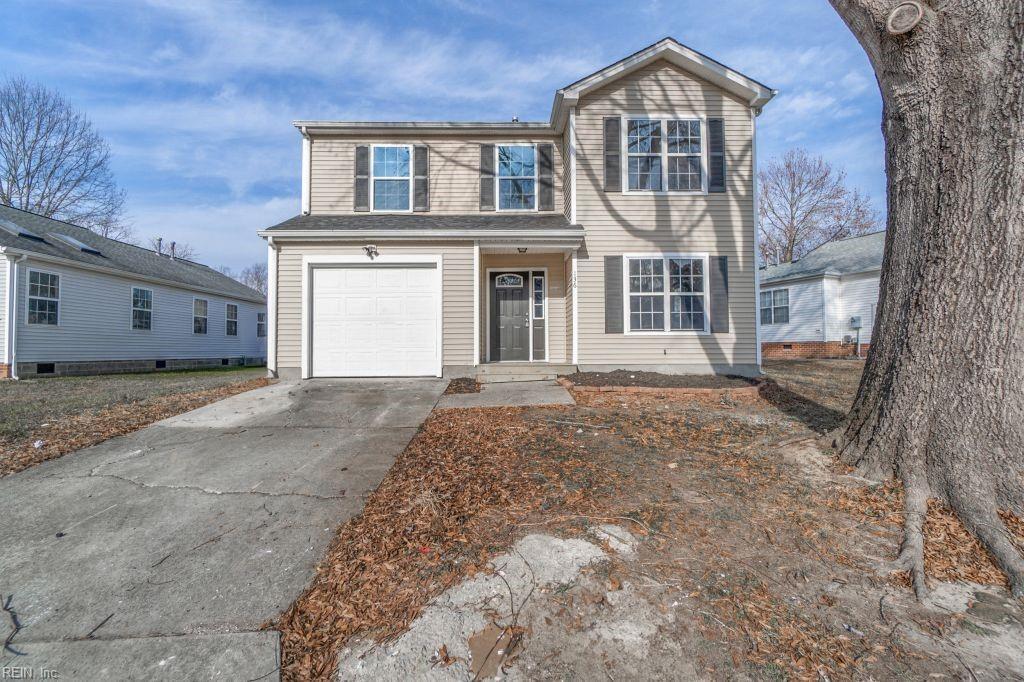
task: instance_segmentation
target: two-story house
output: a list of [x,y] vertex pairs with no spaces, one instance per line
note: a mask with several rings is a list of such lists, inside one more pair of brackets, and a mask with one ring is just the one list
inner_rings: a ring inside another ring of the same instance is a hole
[[302,214],[259,233],[269,242],[269,369],[282,377],[413,376],[471,375],[494,363],[536,363],[583,370],[638,369],[674,372],[757,374],[760,366],[755,213],[756,118],[775,91],[668,37],[556,92],[549,122],[496,123],[296,121],[302,140]]

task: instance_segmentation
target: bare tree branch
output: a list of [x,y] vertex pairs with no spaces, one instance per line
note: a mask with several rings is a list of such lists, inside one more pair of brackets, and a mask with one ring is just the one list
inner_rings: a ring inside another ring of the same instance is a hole
[[80,225],[109,238],[132,242],[133,229],[124,220],[125,193],[116,186],[109,165],[109,148],[84,115],[76,110],[58,93],[16,77],[0,85],[0,203]]

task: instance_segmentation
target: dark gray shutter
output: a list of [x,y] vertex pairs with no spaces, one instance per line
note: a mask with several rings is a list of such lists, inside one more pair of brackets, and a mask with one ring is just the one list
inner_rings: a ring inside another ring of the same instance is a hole
[[543,211],[554,211],[553,182],[553,159],[554,149],[552,144],[537,144],[538,182],[539,186],[538,193],[538,210]]
[[496,207],[495,205],[494,158],[494,144],[480,144],[480,211],[494,211]]
[[355,163],[354,211],[370,211],[369,183],[369,147],[364,145],[356,146]]
[[413,190],[414,198],[413,210],[418,212],[429,211],[429,148],[425,145],[414,145],[413,164],[414,186]]
[[622,256],[604,256],[604,265],[605,309],[605,333],[623,333],[624,329],[623,310],[623,289]]
[[726,169],[724,149],[724,118],[709,118],[707,122],[708,126],[709,156],[709,177],[708,192],[721,193],[726,192]]
[[710,332],[715,333],[729,333],[729,304],[728,281],[728,256],[711,256],[709,260],[709,288],[711,317],[710,322]]
[[621,173],[621,119],[617,117],[604,117],[604,191],[609,192],[622,192]]

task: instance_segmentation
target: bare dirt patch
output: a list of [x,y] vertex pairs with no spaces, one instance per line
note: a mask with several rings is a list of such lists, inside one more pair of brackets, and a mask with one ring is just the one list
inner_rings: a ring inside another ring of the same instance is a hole
[[479,393],[481,389],[479,382],[474,378],[468,377],[452,378],[444,393],[446,395],[475,393]]
[[599,387],[615,386],[628,387],[724,389],[731,388],[740,388],[755,385],[754,381],[746,378],[711,375],[672,375],[653,372],[617,370],[610,372],[580,372],[563,376],[575,385]]
[[[776,383],[766,397],[740,401],[660,398],[650,394],[592,394],[579,406],[435,411],[367,504],[365,513],[342,527],[311,588],[275,626],[283,631],[285,679],[333,678],[339,649],[344,652],[344,669],[413,675],[427,666],[438,679],[465,679],[474,667],[468,637],[490,625],[517,638],[514,658],[498,667],[512,679],[690,678],[811,679],[966,677],[987,678],[1023,676],[1024,613],[999,587],[967,582],[943,591],[941,608],[918,604],[907,587],[891,578],[885,561],[896,556],[900,529],[889,522],[891,499],[844,505],[866,487],[835,464],[818,437],[845,411],[862,364],[830,362],[769,369]],[[502,563],[515,554],[531,566],[546,561],[538,534],[557,542],[582,539],[600,546],[603,554],[557,585],[502,576]],[[601,530],[614,523],[633,537],[629,547]],[[430,619],[443,617],[461,625],[444,633]],[[969,552],[959,551],[947,560],[962,568]],[[975,579],[983,576],[969,571],[942,576]],[[477,599],[460,599],[470,584]]]
[[10,390],[0,407],[5,407],[12,392],[25,399],[34,399],[28,394],[44,390],[46,397],[37,403],[38,416],[34,430],[10,428],[8,432],[22,435],[0,437],[0,477],[12,474],[40,463],[139,429],[162,419],[186,412],[239,393],[268,385],[267,378],[244,378],[260,372],[218,373],[209,377],[196,376],[193,372],[183,377],[160,377],[161,381],[145,382],[134,378],[127,381],[132,391],[121,393],[126,378],[91,377],[72,380],[37,380],[34,386],[8,386],[6,382],[0,386],[0,391]]

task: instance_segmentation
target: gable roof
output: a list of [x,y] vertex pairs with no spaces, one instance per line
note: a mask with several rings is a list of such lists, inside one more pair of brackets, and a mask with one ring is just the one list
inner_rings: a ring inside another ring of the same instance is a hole
[[441,121],[427,122],[372,122],[313,120],[297,120],[292,123],[305,135],[310,132],[335,133],[385,134],[396,131],[424,133],[456,133],[480,135],[495,134],[511,134],[526,132],[558,134],[563,131],[568,115],[568,109],[576,104],[581,96],[660,59],[664,59],[690,73],[727,91],[749,103],[757,112],[776,95],[777,91],[689,47],[669,36],[556,91],[549,122],[519,122],[499,123]]
[[885,241],[885,231],[881,231],[824,244],[796,261],[767,267],[760,270],[760,279],[762,284],[806,277],[829,275],[842,276],[879,270],[882,265]]
[[[156,281],[221,296],[261,303],[265,302],[265,297],[257,291],[205,265],[182,259],[174,259],[151,250],[103,237],[85,228],[0,204],[0,250],[65,260],[92,269],[115,271],[143,280]],[[14,234],[25,230],[43,240]],[[83,244],[88,250],[75,246],[74,241]]]

